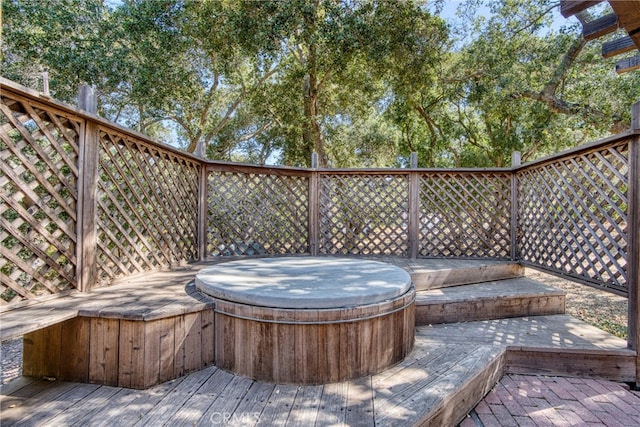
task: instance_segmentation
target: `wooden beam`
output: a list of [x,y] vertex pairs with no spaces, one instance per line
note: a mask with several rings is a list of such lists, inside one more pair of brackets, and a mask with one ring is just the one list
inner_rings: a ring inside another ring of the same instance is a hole
[[609,3],[612,9],[618,18],[619,27],[624,28],[631,38],[634,43],[636,48],[640,50],[640,0],[609,0]]
[[615,68],[616,74],[620,74],[631,71],[640,69],[640,55],[636,55],[636,56],[628,58],[623,59],[616,62]]
[[[640,386],[640,353],[639,349],[640,339],[640,135],[635,135],[630,143],[629,152],[628,214],[628,228],[627,279],[629,296],[628,301],[628,344],[630,348],[636,351],[636,386]],[[632,107],[632,131],[640,131],[640,102],[636,102]]]
[[604,0],[562,0],[560,6],[560,11],[563,17],[567,18],[580,12],[585,10],[594,5],[601,3]]
[[588,41],[593,40],[615,31],[618,29],[618,17],[614,14],[609,14],[602,17],[586,23],[583,25],[583,29],[582,34],[584,39]]
[[[85,292],[89,291],[96,284],[97,276],[97,190],[98,180],[100,136],[99,125],[97,121],[88,118],[81,129],[79,141],[79,150],[78,209],[77,234],[78,238],[76,250],[77,264],[77,274],[78,290]],[[85,85],[80,88],[78,98],[78,107],[90,113],[95,114],[97,110],[97,97],[93,88]]]
[[602,48],[602,57],[608,58],[624,53],[634,50],[636,47],[631,37],[628,36],[620,38],[607,42],[603,43]]
[[613,11],[618,18],[619,23],[628,33],[632,33],[640,28],[640,0],[609,0],[609,3]]

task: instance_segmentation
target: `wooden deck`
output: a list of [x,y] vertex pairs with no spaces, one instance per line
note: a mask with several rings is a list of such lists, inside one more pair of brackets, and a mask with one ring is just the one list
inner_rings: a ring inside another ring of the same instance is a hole
[[[19,377],[0,388],[1,426],[23,425],[30,426],[136,426],[167,425],[368,426],[457,425],[505,373],[533,373],[570,375],[628,381],[635,380],[635,352],[627,350],[627,342],[566,315],[558,314],[457,323],[417,326],[415,347],[405,360],[379,374],[341,383],[299,386],[254,381],[210,366],[144,390],[28,377]],[[193,265],[178,271],[151,274],[129,279],[126,283],[95,291],[91,297],[72,297],[66,310],[75,316],[91,315],[106,318],[117,316],[149,323],[163,314],[189,311],[190,304],[207,304],[194,299],[189,286],[185,286],[202,265]],[[455,284],[474,282],[486,282],[479,286],[480,294],[488,293],[487,282],[506,278],[521,275],[520,269],[512,264],[480,261],[456,261],[452,263],[435,260],[384,259],[409,270],[415,282],[421,282],[429,292]],[[14,334],[22,326],[16,324],[6,325],[8,334]],[[2,321],[13,319],[11,312],[4,312]],[[503,295],[509,286],[499,291]],[[463,288],[451,288],[454,293]]]
[[379,374],[348,382],[315,386],[280,385],[254,381],[211,367],[143,391],[114,387],[21,377],[3,386],[0,393],[3,426],[20,425],[56,426],[87,425],[95,426],[208,425],[289,425],[294,426],[363,425],[389,426],[406,425],[455,425],[465,414],[464,405],[476,402],[490,390],[503,373],[512,371],[509,365],[510,353],[525,348],[556,350],[592,351],[631,356],[624,341],[565,315],[554,315],[418,327],[416,331],[416,345],[409,357],[397,365]]

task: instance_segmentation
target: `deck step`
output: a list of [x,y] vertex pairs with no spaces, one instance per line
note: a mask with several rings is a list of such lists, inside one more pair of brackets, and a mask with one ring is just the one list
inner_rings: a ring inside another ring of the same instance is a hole
[[525,277],[490,281],[480,283],[416,292],[416,326],[424,325],[498,319],[503,318],[559,314],[565,314],[565,292]]
[[476,260],[430,259],[394,259],[394,264],[406,270],[410,274],[417,292],[421,291],[446,287],[455,286],[520,277],[524,276],[525,268],[516,262],[508,261]]

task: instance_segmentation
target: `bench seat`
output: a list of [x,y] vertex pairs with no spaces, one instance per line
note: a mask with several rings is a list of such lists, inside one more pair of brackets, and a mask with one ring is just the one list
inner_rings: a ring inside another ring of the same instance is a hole
[[0,312],[0,324],[3,341],[23,336],[23,374],[28,376],[57,378],[63,380],[92,383],[141,389],[170,380],[212,364],[214,347],[213,300],[196,291],[193,281],[196,272],[204,266],[198,263],[167,272],[151,273],[130,278],[117,284],[85,293],[71,292],[61,297],[31,302]]

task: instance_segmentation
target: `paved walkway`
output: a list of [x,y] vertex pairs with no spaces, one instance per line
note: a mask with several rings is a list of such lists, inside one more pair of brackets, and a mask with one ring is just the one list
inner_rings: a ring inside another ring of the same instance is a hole
[[623,427],[640,426],[640,392],[632,391],[624,384],[601,380],[521,375],[506,375],[461,424],[460,427],[527,426],[619,426]]

